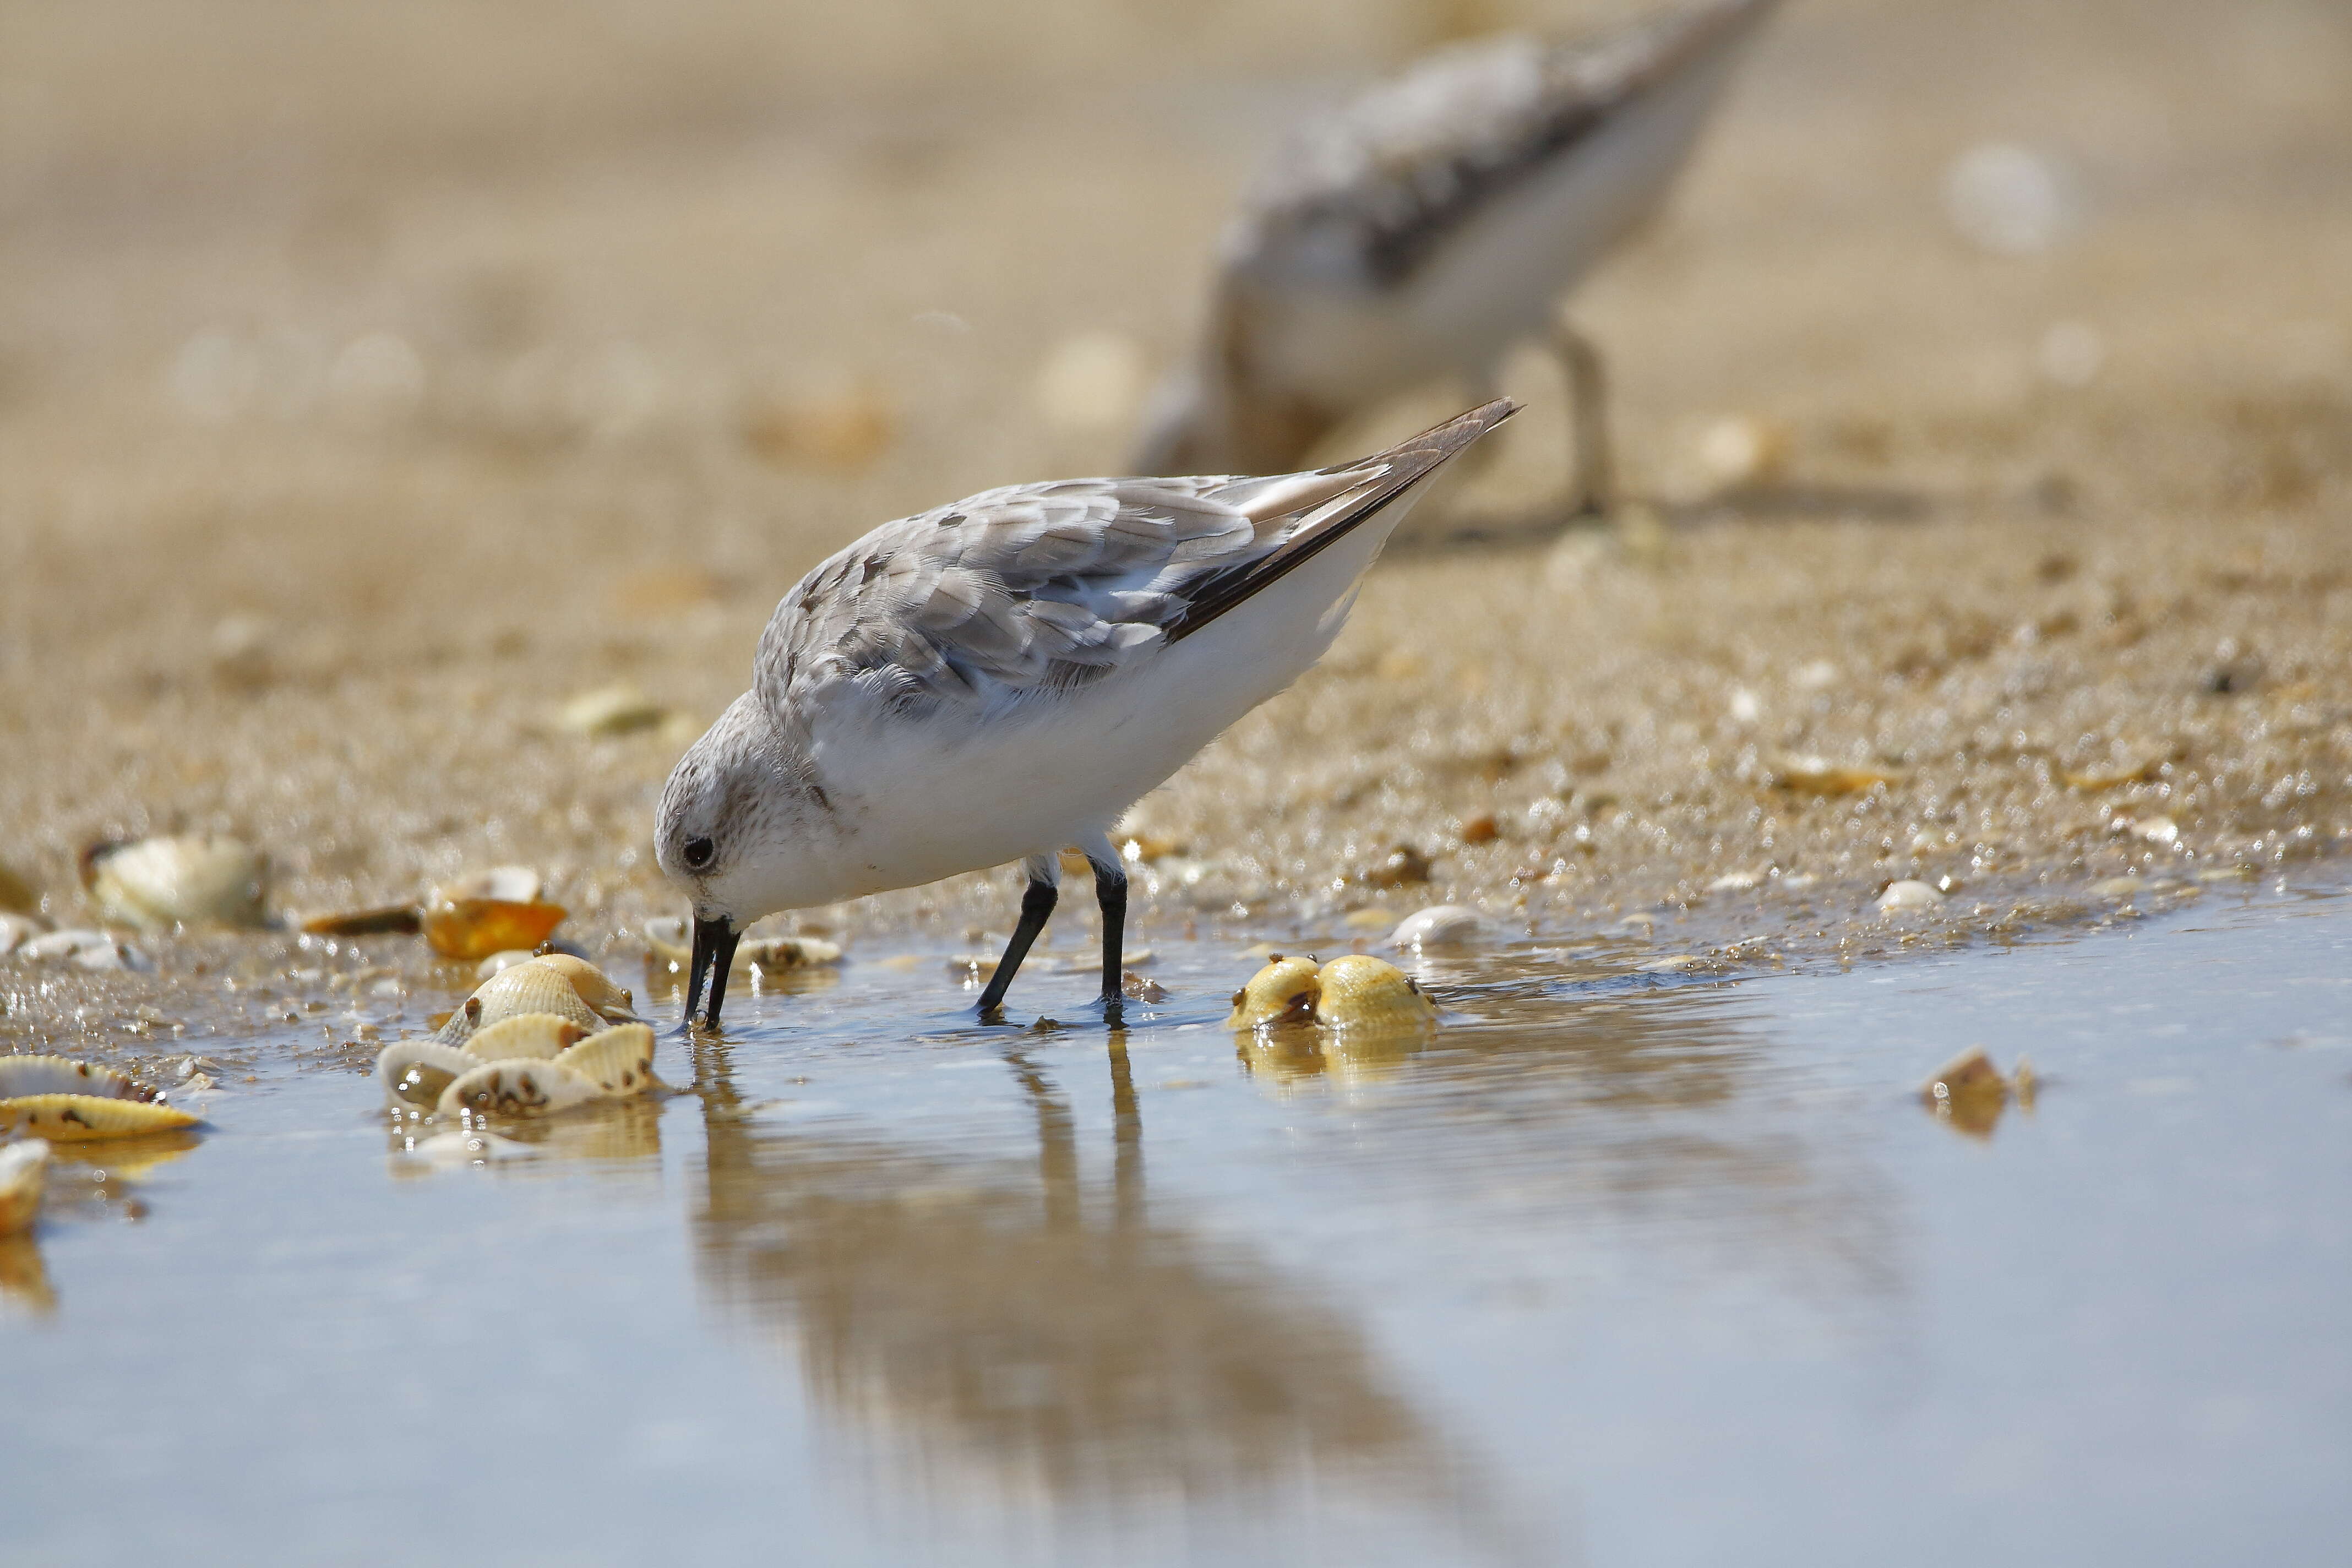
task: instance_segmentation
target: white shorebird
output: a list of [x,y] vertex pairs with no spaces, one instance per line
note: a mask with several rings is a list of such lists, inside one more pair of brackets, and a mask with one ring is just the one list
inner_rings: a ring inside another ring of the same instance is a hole
[[1476,396],[1491,396],[1503,356],[1516,342],[1540,342],[1559,356],[1569,375],[1577,509],[1605,510],[1611,483],[1601,366],[1597,351],[1557,314],[1559,298],[1660,204],[1744,47],[1778,0],[1711,0],[1565,44],[1512,35],[1452,47],[1294,134],[1265,171],[1227,234],[1197,352],[1160,393],[1133,460],[1142,472],[1228,469],[1254,472],[1293,466],[1350,415],[1449,373],[1465,377]]
[[1023,860],[1029,879],[1016,929],[979,1004],[991,1016],[1055,903],[1059,847],[1075,844],[1090,860],[1103,919],[1102,1000],[1118,1011],[1127,879],[1108,834],[1118,816],[1237,719],[1288,685],[1330,646],[1354,601],[1357,586],[1425,478],[1514,412],[1499,399],[1378,455],[1330,468],[1263,478],[1092,479],[1007,487],[884,525],[813,570],[779,605],[758,646],[751,685],[676,764],[661,798],[655,844],[659,866],[692,900],[695,930],[687,1020],[711,976],[707,1024],[716,1027],[737,939],[752,920]]

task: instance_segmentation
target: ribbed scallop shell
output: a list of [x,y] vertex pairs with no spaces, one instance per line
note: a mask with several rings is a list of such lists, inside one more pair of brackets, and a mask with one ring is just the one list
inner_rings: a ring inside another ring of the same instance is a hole
[[474,1033],[508,1018],[528,1014],[550,1014],[578,1025],[584,1034],[593,1034],[604,1024],[584,1003],[562,973],[535,962],[511,966],[482,983],[436,1037],[446,1045],[465,1045]]
[[615,985],[595,965],[580,957],[564,953],[547,953],[529,961],[552,970],[564,977],[585,1005],[604,1019],[627,1022],[634,1018],[634,998],[630,992]]
[[497,1117],[526,1118],[548,1115],[603,1100],[604,1092],[595,1083],[549,1060],[506,1060],[487,1063],[466,1073],[445,1089],[436,1110],[445,1119],[463,1113]]
[[1392,964],[1366,953],[1339,957],[1323,965],[1318,976],[1320,994],[1315,1005],[1316,1018],[1325,1026],[1343,1029],[1420,1029],[1435,1022],[1436,1009],[1412,979]]
[[1276,958],[1256,973],[1234,997],[1234,1009],[1225,1026],[1237,1030],[1292,1022],[1310,1022],[1318,990],[1318,966],[1310,957]]
[[87,1094],[52,1093],[0,1100],[0,1130],[24,1131],[57,1142],[134,1136],[197,1125],[199,1118],[164,1104],[110,1099]]
[[53,1055],[0,1056],[0,1099],[50,1094],[70,1094],[126,1100],[152,1101],[158,1091],[118,1071]]
[[595,1083],[608,1095],[632,1095],[645,1090],[653,1081],[652,1062],[656,1044],[652,1027],[642,1024],[626,1024],[609,1028],[567,1049],[555,1058],[555,1064]]
[[550,1060],[594,1032],[572,1020],[545,1013],[520,1014],[483,1026],[468,1038],[463,1051],[477,1062],[523,1059]]
[[430,1112],[436,1108],[444,1090],[457,1079],[481,1064],[463,1050],[427,1038],[395,1042],[380,1052],[375,1073],[389,1100]]

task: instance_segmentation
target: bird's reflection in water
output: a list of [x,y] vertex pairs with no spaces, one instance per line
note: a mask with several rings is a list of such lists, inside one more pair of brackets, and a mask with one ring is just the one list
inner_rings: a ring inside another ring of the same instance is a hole
[[824,1406],[881,1441],[893,1488],[918,1487],[934,1506],[978,1499],[997,1511],[1042,1500],[1059,1518],[1113,1522],[1168,1504],[1212,1512],[1307,1484],[1335,1496],[1358,1481],[1361,1497],[1435,1522],[1472,1557],[1495,1558],[1501,1527],[1493,1510],[1449,1448],[1386,1379],[1354,1322],[1257,1260],[1146,1217],[1142,1128],[1123,1038],[1115,1032],[1108,1054],[1115,1129],[1108,1193],[1084,1182],[1074,1115],[1044,1070],[1020,1048],[1003,1052],[1034,1116],[1034,1167],[971,1162],[746,1120],[730,1089],[723,1041],[704,1045],[709,1185],[695,1239],[704,1287],[756,1331],[798,1350],[805,1380]]

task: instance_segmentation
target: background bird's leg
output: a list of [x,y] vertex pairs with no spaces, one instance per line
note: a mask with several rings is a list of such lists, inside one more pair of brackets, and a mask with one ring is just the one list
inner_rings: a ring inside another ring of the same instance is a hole
[[1117,850],[1106,836],[1097,834],[1081,847],[1092,868],[1102,923],[1102,999],[1113,1022],[1117,1021],[1123,996],[1123,931],[1129,881]]
[[1604,367],[1598,348],[1565,319],[1554,321],[1551,346],[1560,361],[1567,378],[1570,413],[1573,467],[1571,489],[1571,513],[1581,516],[1604,516],[1613,505],[1612,453],[1609,441]]
[[979,1002],[978,1010],[983,1017],[999,1011],[1007,989],[1034,940],[1042,931],[1055,905],[1059,869],[1057,855],[1048,854],[1029,857],[1023,864],[1028,879],[1017,925]]

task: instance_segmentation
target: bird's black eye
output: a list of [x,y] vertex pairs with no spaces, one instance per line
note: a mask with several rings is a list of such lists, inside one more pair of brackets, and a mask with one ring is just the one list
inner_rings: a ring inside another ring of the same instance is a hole
[[688,841],[683,847],[682,855],[684,864],[690,870],[702,870],[709,866],[715,855],[715,845],[709,837],[697,837]]

